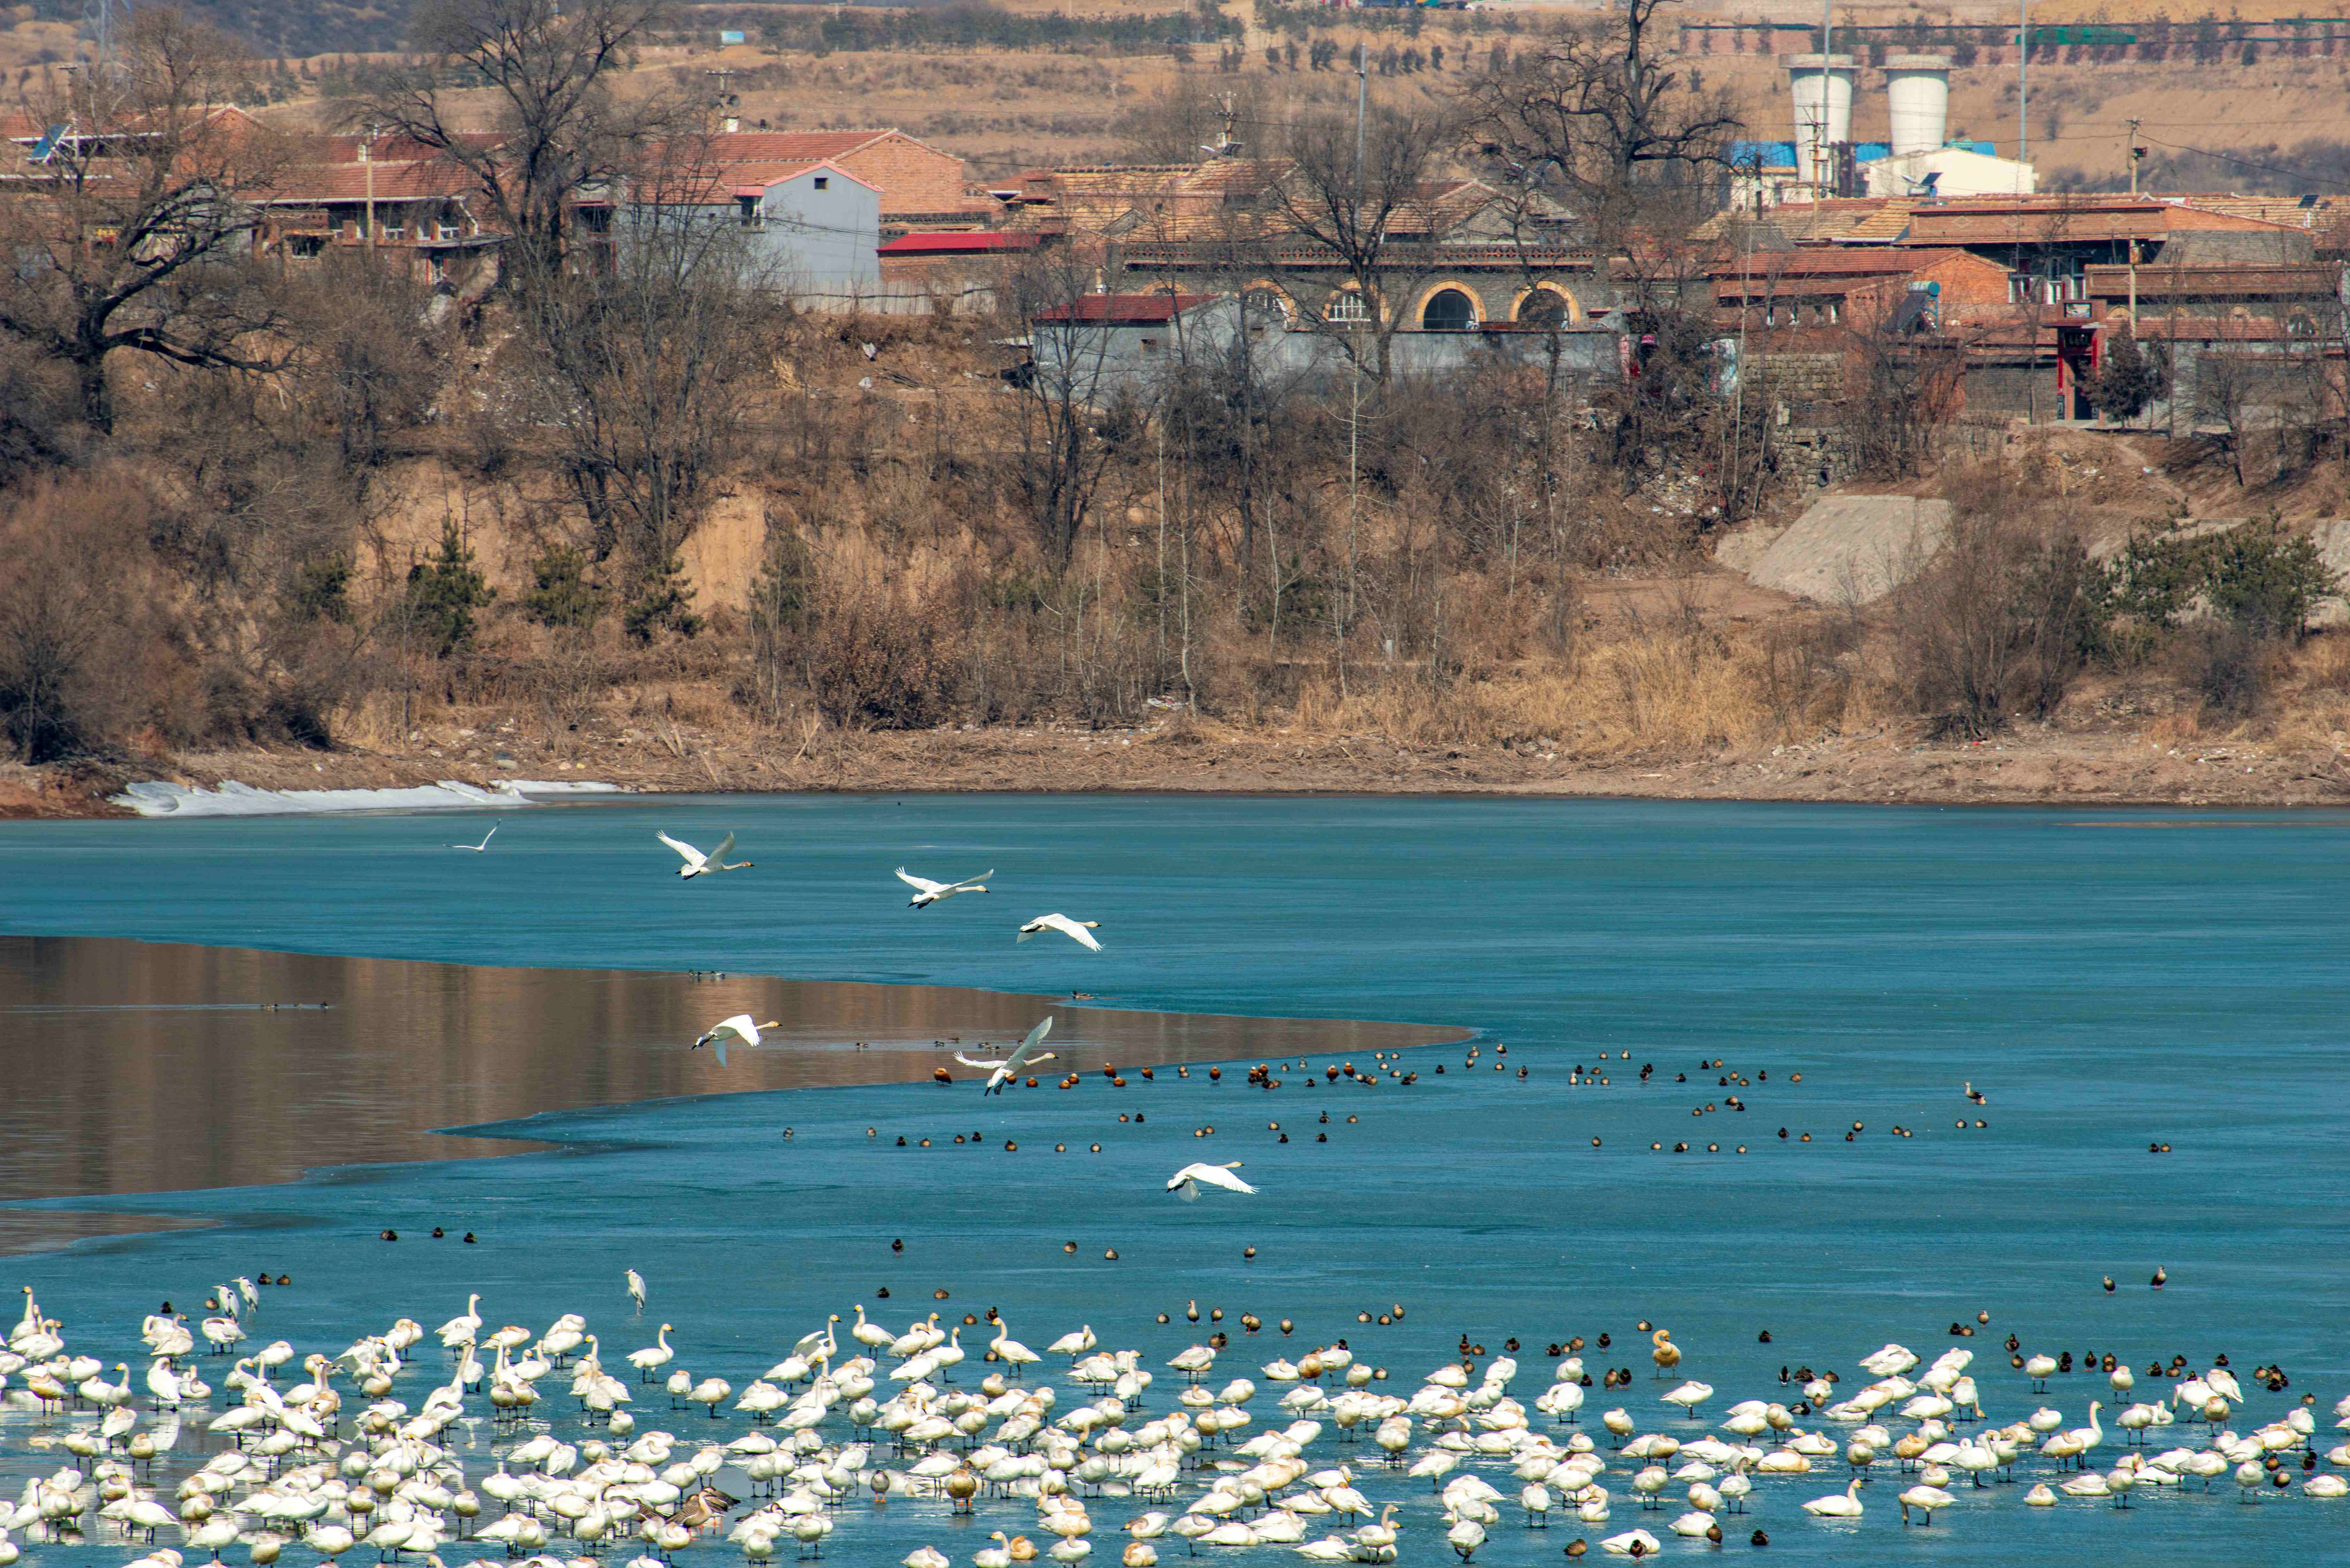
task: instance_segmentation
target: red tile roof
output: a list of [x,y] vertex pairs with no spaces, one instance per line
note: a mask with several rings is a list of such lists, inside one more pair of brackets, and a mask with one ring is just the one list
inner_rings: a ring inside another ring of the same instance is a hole
[[1034,232],[962,231],[912,232],[879,247],[879,254],[885,256],[943,255],[1023,251],[1035,248],[1042,237]]
[[2126,238],[2159,239],[2182,231],[2277,232],[2285,226],[2251,218],[2208,212],[2163,199],[2061,195],[1954,202],[1912,209],[1908,239],[1910,244],[1971,244],[2071,243]]
[[266,200],[276,204],[411,201],[463,196],[477,189],[470,175],[461,169],[440,161],[366,163],[297,164],[276,174]]
[[710,137],[710,151],[730,161],[815,161],[840,157],[876,141],[899,133],[889,130],[873,129],[866,130],[782,131],[733,131]]
[[1087,295],[1070,303],[1038,311],[1034,319],[1047,322],[1081,321],[1121,325],[1164,324],[1181,313],[1209,301],[1210,296],[1154,291],[1149,293]]

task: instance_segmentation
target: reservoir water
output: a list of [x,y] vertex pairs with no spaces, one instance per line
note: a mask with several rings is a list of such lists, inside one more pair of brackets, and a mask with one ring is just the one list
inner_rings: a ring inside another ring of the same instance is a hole
[[[256,1072],[234,1109],[235,1132],[327,1167],[296,1184],[45,1200],[210,1224],[9,1257],[0,1284],[31,1284],[75,1351],[137,1363],[139,1317],[239,1273],[284,1272],[254,1331],[330,1354],[403,1314],[432,1327],[481,1290],[491,1324],[585,1314],[609,1366],[668,1321],[681,1365],[743,1387],[810,1329],[859,1303],[886,1324],[995,1309],[1035,1348],[1082,1323],[1158,1373],[1147,1409],[1172,1408],[1187,1301],[1227,1313],[1217,1374],[1257,1378],[1256,1433],[1282,1421],[1260,1364],[1342,1337],[1407,1397],[1468,1337],[1482,1367],[1516,1336],[1520,1400],[1550,1383],[1548,1345],[1584,1335],[1588,1368],[1631,1367],[1629,1386],[1590,1389],[1581,1425],[1612,1406],[1686,1441],[1706,1429],[1661,1402],[1638,1322],[1667,1328],[1713,1401],[1798,1399],[1780,1368],[1836,1369],[1846,1393],[1869,1380],[1856,1361],[1893,1339],[1931,1358],[1963,1346],[1993,1422],[2104,1403],[2103,1466],[2126,1449],[2116,1409],[2168,1391],[2148,1366],[2228,1357],[2248,1397],[2228,1425],[2247,1433],[2312,1395],[2321,1457],[2350,1381],[2344,1055],[2350,959],[2338,918],[2350,819],[2336,814],[2228,815],[1389,800],[832,797],[666,800],[511,814],[487,856],[441,848],[480,835],[447,816],[0,826],[0,935],[118,937],[442,963],[751,975],[1067,996],[1107,1009],[1459,1026],[1471,1041],[1408,1051],[1416,1084],[1324,1075],[1364,1054],[1334,1037],[1233,1026],[1236,1063],[1307,1060],[1265,1091],[1233,1068],[1114,1085],[1085,1057],[1078,1085],[981,1100],[975,1084],[784,1089],[569,1109],[471,1132],[534,1141],[508,1158],[351,1166],[307,1154],[305,1095]],[[1843,1488],[1844,1462],[1757,1484],[1749,1516],[1721,1516],[1731,1552],[1757,1526],[1796,1561],[2015,1560],[2075,1551],[2114,1561],[2299,1562],[2350,1552],[2350,1502],[2302,1496],[2298,1454],[2286,1489],[2247,1504],[2232,1481],[2032,1510],[2002,1484],[1904,1531],[1887,1459],[1849,1524],[1807,1519],[1798,1503]],[[1000,1527],[1038,1535],[1030,1505],[994,1503],[957,1522],[941,1501],[842,1506],[827,1557],[889,1563],[927,1542],[963,1563]],[[1567,1541],[1648,1527],[1673,1557],[1701,1550],[1640,1509],[1617,1460],[1610,1522],[1527,1531],[1507,1506],[1475,1563],[1555,1563]],[[658,1044],[573,1022],[577,1075],[699,1096],[729,1085],[706,1064],[619,1075]],[[1400,1561],[1453,1562],[1431,1487],[1355,1459],[1375,1501],[1407,1500]],[[224,1132],[218,1100],[148,1095],[138,1112],[156,1144],[200,1147]],[[2134,1394],[2076,1370],[2035,1394],[2004,1345],[2116,1356],[2138,1373]],[[681,883],[654,828],[706,845],[732,830],[755,870]],[[14,1409],[0,1416],[0,1497],[63,1462]],[[1163,1183],[1190,1159],[1238,1160],[1261,1192],[1177,1203]],[[891,867],[941,877],[995,869],[988,893],[912,912]],[[638,1391],[639,1428],[731,1438],[745,1423],[670,1409],[658,1386]],[[1017,923],[1052,909],[1101,921],[1099,955],[1056,938],[1014,946]],[[414,1020],[342,1007],[347,1049],[397,1051]],[[23,1046],[31,1016],[8,1014],[0,1058],[24,1086],[70,1069]],[[139,1552],[107,1538],[30,1549],[41,1561],[121,1563]],[[1097,1561],[1115,1562],[1134,1500],[1095,1501]],[[444,1435],[476,1475],[503,1446],[486,1425]],[[447,1365],[430,1341],[398,1397],[414,1407]],[[619,1287],[630,1266],[651,1284],[641,1323]],[[577,1415],[551,1382],[550,1417],[576,1438]],[[1317,1465],[1349,1454],[1330,1428],[1308,1450]],[[2184,1416],[2155,1446],[2200,1443]],[[681,1560],[733,1561],[714,1542]]]

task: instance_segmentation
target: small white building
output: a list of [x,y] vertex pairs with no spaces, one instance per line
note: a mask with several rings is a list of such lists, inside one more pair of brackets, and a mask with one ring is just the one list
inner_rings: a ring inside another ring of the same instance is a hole
[[879,289],[879,189],[828,161],[794,167],[754,162],[723,171],[741,225],[754,236],[753,250],[775,286],[793,292],[834,293]]
[[2036,189],[2036,171],[2032,164],[1983,153],[1971,146],[1956,144],[1923,151],[1894,154],[1861,162],[1857,167],[1866,182],[1866,194],[1872,197],[1950,197],[2031,195]]

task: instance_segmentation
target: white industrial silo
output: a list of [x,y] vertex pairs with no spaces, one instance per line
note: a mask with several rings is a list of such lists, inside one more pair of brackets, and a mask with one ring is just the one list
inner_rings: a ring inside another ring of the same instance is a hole
[[1942,55],[1911,54],[1890,56],[1885,63],[1890,116],[1890,150],[1893,156],[1939,150],[1946,143],[1950,57]]
[[1855,62],[1850,55],[1813,53],[1783,56],[1781,63],[1789,74],[1793,101],[1795,163],[1800,182],[1815,186],[1824,184],[1833,165],[1828,151],[1836,144],[1849,140]]

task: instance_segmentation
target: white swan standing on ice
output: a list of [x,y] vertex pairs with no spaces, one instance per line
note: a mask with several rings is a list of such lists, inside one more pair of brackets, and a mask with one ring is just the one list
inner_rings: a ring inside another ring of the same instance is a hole
[[691,846],[671,836],[664,832],[657,831],[657,838],[680,855],[685,863],[677,873],[682,879],[737,869],[753,868],[754,862],[726,863],[724,857],[735,845],[735,836],[730,832],[714,849],[706,856]]
[[630,1352],[626,1359],[640,1371],[643,1380],[649,1381],[653,1371],[673,1360],[674,1351],[667,1343],[666,1336],[673,1325],[663,1324],[659,1326],[656,1345]]
[[920,909],[966,892],[987,893],[986,880],[994,874],[992,868],[975,877],[949,883],[937,882],[913,875],[901,866],[894,871],[898,878],[916,890],[910,901],[909,908]]
[[750,1046],[758,1046],[762,1042],[761,1030],[779,1027],[777,1021],[755,1022],[746,1013],[733,1016],[712,1027],[694,1041],[692,1048],[698,1049],[706,1044],[712,1046],[722,1068],[727,1064],[727,1040],[731,1036]]
[[1101,944],[1091,933],[1100,923],[1093,920],[1076,921],[1059,912],[1055,912],[1036,918],[1020,927],[1016,940],[1021,944],[1047,930],[1060,931],[1091,950],[1101,951]]
[[1199,1183],[1205,1183],[1239,1193],[1254,1195],[1258,1189],[1232,1174],[1244,1162],[1235,1161],[1222,1165],[1196,1162],[1179,1170],[1167,1182],[1167,1190],[1178,1193],[1185,1202],[1196,1201],[1199,1196]]

